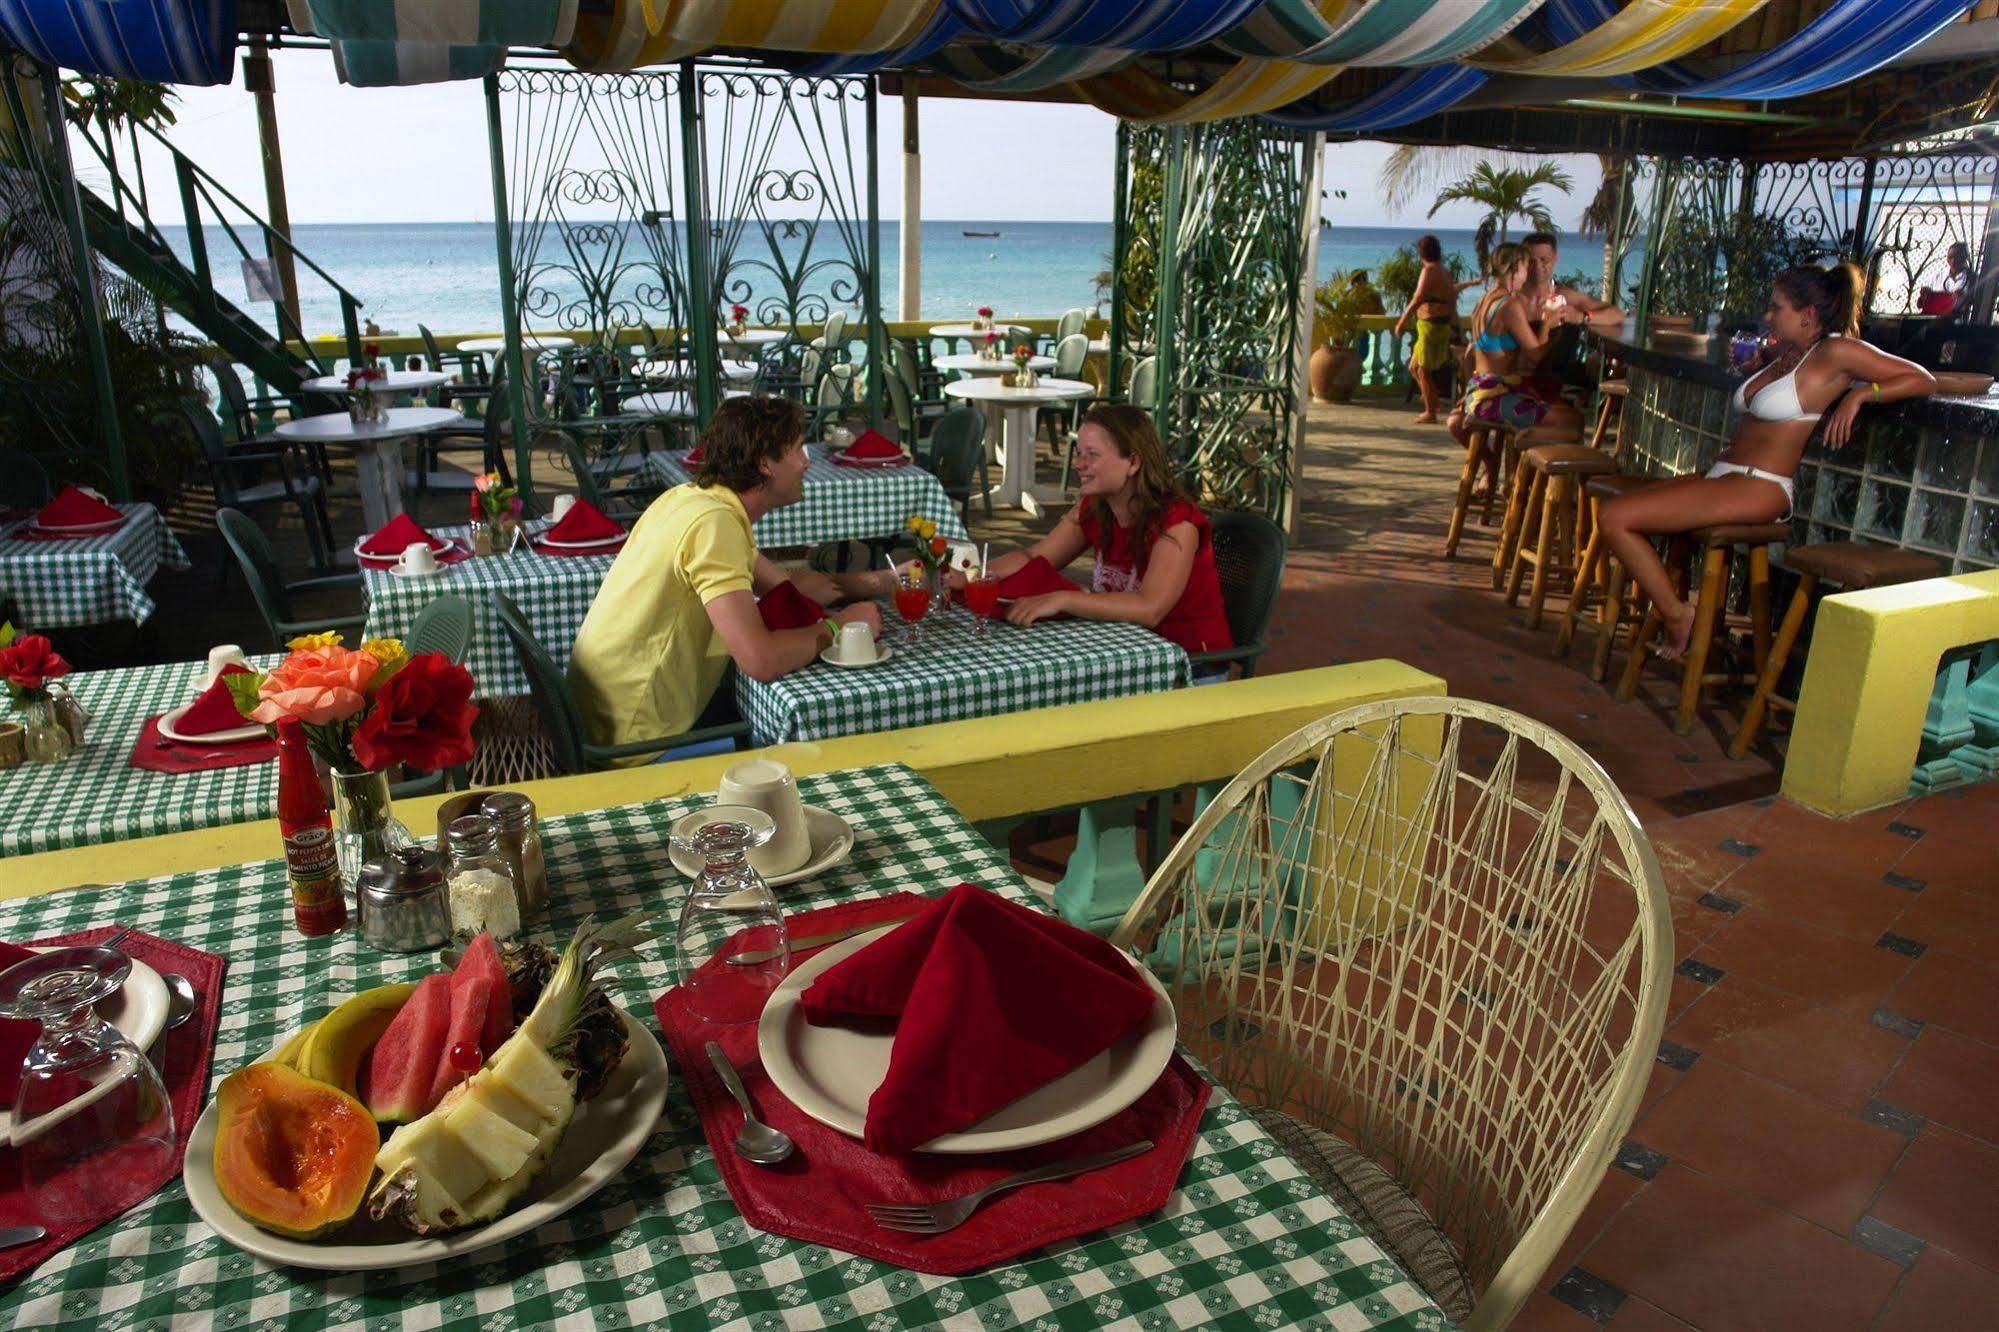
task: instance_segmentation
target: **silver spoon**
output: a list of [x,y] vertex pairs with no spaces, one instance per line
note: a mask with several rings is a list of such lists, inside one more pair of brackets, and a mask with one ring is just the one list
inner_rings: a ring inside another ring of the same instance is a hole
[[161,978],[170,992],[169,1014],[161,1035],[174,1030],[188,1021],[191,1017],[197,1004],[197,994],[191,982],[183,975],[176,973],[164,973]]
[[748,1096],[736,1072],[718,1043],[710,1041],[705,1046],[711,1063],[744,1114],[744,1123],[733,1143],[738,1154],[755,1164],[771,1166],[781,1163],[792,1153],[794,1144],[787,1134],[759,1122]]
[[0,1228],[0,1249],[5,1249],[46,1238],[46,1230],[38,1225],[23,1226]]

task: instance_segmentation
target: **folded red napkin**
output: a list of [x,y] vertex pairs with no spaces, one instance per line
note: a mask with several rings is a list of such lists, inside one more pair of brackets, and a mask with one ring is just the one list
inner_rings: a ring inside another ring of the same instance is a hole
[[158,731],[158,718],[148,718],[138,733],[128,757],[128,765],[136,769],[177,774],[260,764],[276,758],[276,740],[264,737],[228,742],[187,743],[167,740]]
[[120,510],[73,485],[67,485],[36,514],[36,523],[45,526],[86,526],[122,520],[124,515]]
[[869,1102],[864,1141],[872,1151],[903,1154],[940,1135],[961,1130],[1095,1057],[1149,1014],[1156,997],[1117,950],[1092,934],[968,884],[959,884],[905,926],[821,974],[800,998],[807,1020],[822,1025],[858,1020],[898,1018],[888,1074]]
[[564,516],[542,535],[543,539],[571,543],[597,541],[624,535],[624,529],[589,502],[579,498]]
[[221,731],[238,729],[247,724],[224,681],[230,676],[249,673],[244,666],[232,663],[225,666],[219,677],[207,687],[175,725],[175,731],[191,735],[206,735]]
[[843,456],[859,460],[880,460],[899,459],[904,456],[902,448],[874,429],[867,429],[862,432],[844,452]]
[[1044,557],[1036,556],[1020,569],[1000,580],[999,595],[1002,599],[1011,600],[1053,592],[1076,590],[1076,585],[1056,571]]
[[434,544],[433,538],[406,513],[396,515],[382,528],[365,540],[359,548],[362,554],[380,557],[397,557],[408,546],[420,544]]
[[701,446],[697,446],[682,456],[683,464],[691,468],[697,468],[705,463],[705,455]]
[[[40,1023],[32,1020],[0,1019],[0,1105],[11,1105],[17,1089],[23,1061],[40,1032]],[[32,950],[0,941],[0,972],[33,956]]]
[[[712,1025],[690,1016],[678,986],[658,998],[654,1010],[725,1184],[745,1221],[761,1229],[917,1271],[951,1276],[1006,1262],[1053,1243],[1148,1215],[1168,1204],[1198,1132],[1211,1087],[1177,1054],[1155,1085],[1124,1111],[1089,1130],[1043,1146],[996,1154],[881,1157],[858,1141],[805,1115],[776,1088],[760,1066],[756,1024]],[[1108,1151],[1145,1139],[1157,1144],[1155,1150],[1077,1178],[1019,1189],[982,1206],[966,1223],[941,1235],[916,1235],[882,1229],[862,1210],[865,1202],[932,1202],[958,1197],[1033,1166]],[[745,1163],[731,1147],[743,1117],[703,1054],[709,1040],[718,1041],[738,1071],[761,1118],[791,1137],[797,1148],[784,1164],[771,1169]],[[790,917],[787,924],[794,939],[904,919],[926,906],[923,898],[903,893],[851,902]]]
[[[221,956],[139,932],[120,944],[121,951],[163,974],[178,973],[191,981],[198,999],[190,1019],[156,1045],[162,1076],[173,1109],[177,1143],[168,1179],[179,1175],[188,1139],[202,1110],[219,1022],[227,961]],[[43,1240],[0,1251],[0,1283],[39,1264],[112,1218],[89,1222],[47,1226],[48,1234]],[[0,1152],[0,1226],[42,1224],[19,1185],[19,1152]],[[94,943],[111,933],[111,927],[99,927],[70,935],[36,941],[46,946]]]
[[825,619],[827,614],[825,609],[806,595],[792,582],[788,580],[774,587],[758,601],[758,609],[766,628],[775,631],[809,627]]

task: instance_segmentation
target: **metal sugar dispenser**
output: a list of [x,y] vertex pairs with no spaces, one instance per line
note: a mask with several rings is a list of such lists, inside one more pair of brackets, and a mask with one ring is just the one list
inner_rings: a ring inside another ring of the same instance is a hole
[[414,952],[437,948],[450,937],[451,927],[442,861],[438,853],[413,840],[397,847],[384,858],[365,864],[358,880],[356,906],[362,943],[387,951]]
[[522,912],[513,869],[499,847],[499,830],[493,818],[481,812],[455,818],[445,830],[448,866],[446,874],[451,931],[466,940],[482,932],[489,933],[498,941],[510,939],[520,932]]
[[690,1014],[709,1023],[755,1022],[771,994],[790,972],[791,955],[784,915],[770,887],[750,863],[748,852],[773,837],[777,826],[767,813],[747,806],[713,806],[672,834],[673,844],[704,863],[680,914],[676,940],[675,969]]
[[549,888],[541,835],[534,804],[526,795],[516,792],[503,792],[488,797],[481,803],[480,812],[492,819],[496,827],[498,846],[513,872],[520,915],[524,921],[544,914],[549,904]]

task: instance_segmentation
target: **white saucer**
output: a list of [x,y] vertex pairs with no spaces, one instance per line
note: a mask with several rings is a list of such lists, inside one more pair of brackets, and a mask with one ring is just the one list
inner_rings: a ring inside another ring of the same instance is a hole
[[[806,863],[790,873],[765,878],[769,886],[778,887],[814,878],[845,861],[851,853],[855,839],[851,826],[836,813],[806,803],[803,807],[810,847]],[[700,860],[669,843],[671,860],[677,870],[691,879],[697,877],[703,868]],[[703,810],[682,817],[689,820],[708,811]]]
[[163,714],[158,721],[158,731],[163,738],[183,744],[197,745],[210,744],[224,744],[263,737],[265,733],[263,726],[255,723],[206,734],[191,734],[178,731],[174,727],[175,723],[186,714],[194,704],[188,703]]
[[[454,549],[456,543],[453,539],[441,538],[433,535],[429,541],[434,554],[442,555]],[[395,555],[380,555],[363,551],[362,547],[372,534],[359,537],[354,546],[354,552],[357,557],[372,559],[396,559]]]
[[442,565],[430,572],[416,572],[405,570],[400,564],[388,566],[385,570],[375,570],[379,572],[386,572],[398,578],[421,581],[440,577],[448,571],[449,566]]
[[829,646],[820,653],[820,661],[846,669],[866,669],[880,664],[890,658],[894,652],[893,648],[877,644],[877,657],[869,662],[853,663],[836,660],[831,654],[833,649]]

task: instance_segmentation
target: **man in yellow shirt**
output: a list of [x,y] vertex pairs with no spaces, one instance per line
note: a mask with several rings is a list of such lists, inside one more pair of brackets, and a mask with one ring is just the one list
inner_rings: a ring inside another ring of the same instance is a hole
[[[743,397],[724,402],[701,438],[703,464],[692,482],[665,492],[640,517],[601,586],[577,634],[567,676],[591,743],[609,745],[679,735],[700,721],[730,662],[759,682],[776,679],[813,661],[833,637],[829,624],[775,631],[765,628],[755,599],[788,578],[821,605],[889,591],[894,573],[886,570],[831,576],[803,573],[791,576],[756,551],[751,526],[762,515],[802,499],[806,462],[803,408],[789,399]],[[879,637],[880,612],[866,600],[830,615],[835,622],[866,622]]]

